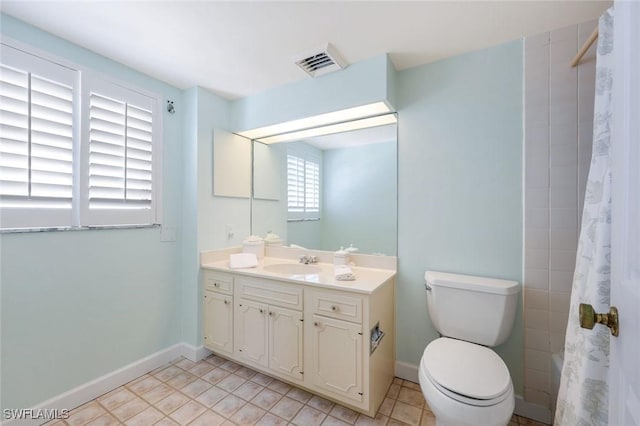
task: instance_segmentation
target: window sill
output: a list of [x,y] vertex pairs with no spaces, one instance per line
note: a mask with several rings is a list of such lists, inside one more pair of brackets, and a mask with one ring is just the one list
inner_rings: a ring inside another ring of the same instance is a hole
[[298,222],[315,221],[319,221],[322,219],[318,218],[299,218],[291,219],[287,219],[287,222]]
[[98,230],[121,229],[131,229],[154,228],[159,228],[161,224],[147,224],[143,225],[116,225],[94,226],[66,227],[54,227],[32,228],[16,228],[0,229],[0,234],[29,233],[67,231],[75,231]]

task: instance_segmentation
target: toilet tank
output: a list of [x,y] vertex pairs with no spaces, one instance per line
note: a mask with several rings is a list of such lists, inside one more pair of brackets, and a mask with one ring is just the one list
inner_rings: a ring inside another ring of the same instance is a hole
[[431,271],[426,271],[425,276],[428,313],[435,327],[443,336],[455,338],[491,347],[499,345],[507,339],[512,329],[515,318],[520,290],[520,284],[515,281],[455,274]]

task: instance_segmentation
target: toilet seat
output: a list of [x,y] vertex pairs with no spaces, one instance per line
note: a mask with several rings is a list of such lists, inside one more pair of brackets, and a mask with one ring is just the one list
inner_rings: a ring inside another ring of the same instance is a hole
[[481,407],[495,405],[503,401],[510,395],[509,390],[512,389],[510,374],[506,366],[500,357],[489,348],[464,341],[444,337],[435,340],[428,345],[421,360],[421,366],[425,375],[434,386],[445,395],[464,404]]

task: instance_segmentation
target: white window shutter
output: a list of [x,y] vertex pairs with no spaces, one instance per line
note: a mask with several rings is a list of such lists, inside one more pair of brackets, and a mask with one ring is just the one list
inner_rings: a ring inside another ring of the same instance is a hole
[[77,75],[75,71],[2,44],[0,74],[0,228],[72,226],[72,216],[74,136],[74,114],[77,107],[74,103]]
[[288,200],[288,218],[293,220],[308,219],[318,219],[320,216],[320,178],[321,160],[317,156],[306,150],[299,147],[291,147],[287,156],[287,178]]
[[88,145],[87,165],[82,175],[85,181],[86,195],[83,199],[83,214],[87,225],[113,225],[150,224],[157,223],[155,214],[156,174],[153,166],[156,156],[157,132],[154,121],[158,108],[156,100],[127,88],[88,76],[84,79],[83,98],[88,105],[88,116],[85,120],[85,132]]

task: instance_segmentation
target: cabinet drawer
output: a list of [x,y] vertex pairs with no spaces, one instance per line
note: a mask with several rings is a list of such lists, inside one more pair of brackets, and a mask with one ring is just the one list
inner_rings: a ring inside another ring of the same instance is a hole
[[204,272],[204,286],[205,290],[210,291],[216,292],[229,295],[233,295],[233,283],[234,279],[232,275],[220,273],[209,271]]
[[362,323],[362,310],[363,302],[362,297],[338,293],[314,290],[310,290],[311,294],[310,300],[312,313],[315,314],[333,318],[340,319],[356,323]]
[[302,310],[303,304],[303,290],[301,286],[287,284],[260,279],[255,279],[236,277],[236,294],[240,297],[261,302],[266,304],[284,307],[297,310]]

